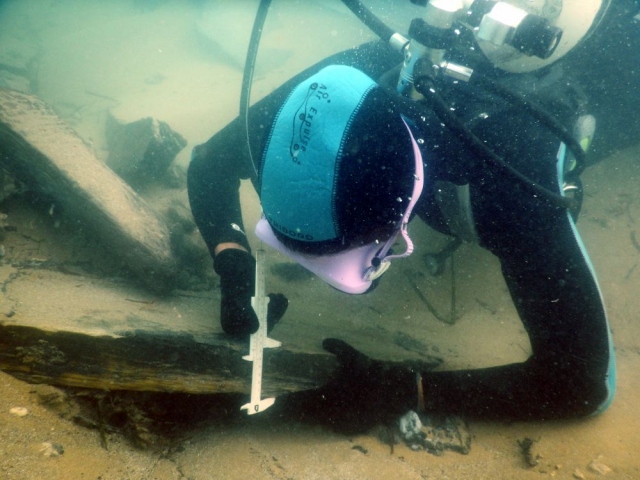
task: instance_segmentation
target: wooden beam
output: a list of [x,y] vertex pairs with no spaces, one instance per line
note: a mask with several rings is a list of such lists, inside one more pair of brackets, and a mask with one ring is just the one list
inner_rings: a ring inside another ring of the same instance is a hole
[[0,88],[0,166],[34,190],[49,196],[66,214],[77,221],[79,228],[88,230],[137,276],[144,284],[156,290],[166,290],[171,287],[176,271],[176,262],[170,244],[170,232],[159,215],[122,180],[99,160],[91,149],[66,122],[60,119],[50,107],[37,97],[12,90]]
[[[38,328],[15,325],[0,325],[0,369],[29,382],[95,389],[193,393],[200,394],[247,392],[250,386],[251,363],[242,359],[247,346],[230,342],[222,335],[215,336],[208,342],[197,341],[193,336],[169,331],[138,331],[122,337],[99,336],[69,332],[48,332]],[[265,395],[274,395],[317,387],[327,381],[338,364],[332,355],[295,352],[282,348],[265,351],[264,376]]]

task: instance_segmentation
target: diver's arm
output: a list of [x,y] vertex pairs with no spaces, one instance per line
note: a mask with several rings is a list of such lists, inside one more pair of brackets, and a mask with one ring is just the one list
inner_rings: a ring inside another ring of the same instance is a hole
[[243,149],[239,148],[244,140],[239,123],[237,119],[215,135],[207,142],[194,148],[188,172],[188,193],[192,212],[199,230],[213,257],[219,245],[236,245],[249,252],[251,250],[244,232],[239,192],[241,178],[246,178],[246,161],[242,156]]
[[[246,168],[247,163],[242,156],[243,148],[238,148],[243,134],[238,122],[234,121],[206,143],[195,148],[188,175],[189,197],[193,214],[199,229],[214,259],[214,269],[220,278],[221,307],[220,318],[222,328],[227,334],[243,339],[257,330],[259,323],[251,304],[251,298],[255,292],[255,261],[250,252],[250,248],[243,227],[239,190],[241,178],[247,176]],[[280,294],[270,294],[267,318],[268,328],[272,328],[285,312],[288,304],[287,298]]]
[[[495,170],[485,168],[472,174],[471,198],[476,227],[482,244],[499,258],[507,285],[531,343],[532,355],[526,362],[484,369],[424,373],[423,383],[426,410],[488,418],[517,419],[544,419],[583,416],[597,412],[611,400],[615,379],[610,335],[605,311],[594,273],[569,212],[535,195]],[[497,153],[525,175],[554,192],[559,192],[560,180],[557,165],[559,142],[543,128],[517,110],[504,112],[504,117],[486,121],[478,135],[495,148]]]

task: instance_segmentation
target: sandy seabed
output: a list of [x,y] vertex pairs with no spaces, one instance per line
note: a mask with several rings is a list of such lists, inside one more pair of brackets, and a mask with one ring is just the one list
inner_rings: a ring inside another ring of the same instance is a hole
[[[41,388],[0,373],[0,478],[13,479],[275,479],[533,479],[542,477],[640,479],[640,461],[635,450],[640,444],[638,405],[640,397],[640,325],[637,321],[640,250],[634,240],[640,219],[640,171],[640,147],[623,151],[587,170],[583,177],[586,193],[584,208],[578,225],[598,274],[612,326],[618,367],[618,391],[612,407],[601,416],[584,420],[522,423],[472,422],[469,427],[473,438],[469,455],[448,452],[438,457],[397,445],[393,451],[373,434],[348,437],[306,424],[280,424],[258,417],[218,413],[186,429],[166,444],[140,450],[119,433],[107,433],[107,448],[98,432],[65,420],[57,410],[43,404]],[[219,6],[228,2],[60,1],[43,2],[32,0],[0,3],[0,48],[37,59],[35,93],[48,103],[88,141],[102,158],[106,156],[104,126],[107,111],[128,122],[148,115],[166,121],[190,142],[176,162],[186,166],[191,146],[203,141],[237,115],[241,71],[234,62],[243,60],[231,45],[209,44],[201,29],[246,38],[252,15],[233,17]],[[258,64],[253,95],[257,100],[302,68],[331,53],[372,38],[336,3],[275,2],[264,33],[265,58]],[[469,275],[459,296],[466,313],[454,327],[442,327],[432,318],[429,343],[454,354],[445,360],[454,368],[494,364],[501,360],[527,356],[512,306],[507,301],[490,315],[474,317],[475,299],[484,288],[483,277]],[[379,288],[379,302],[396,302],[409,306],[405,319],[409,322],[422,307],[413,294]],[[537,466],[526,465],[518,442],[526,437],[536,441]],[[315,301],[294,307],[313,315]],[[249,196],[246,201],[249,218],[257,212]],[[473,261],[473,248],[461,252],[468,263]]]

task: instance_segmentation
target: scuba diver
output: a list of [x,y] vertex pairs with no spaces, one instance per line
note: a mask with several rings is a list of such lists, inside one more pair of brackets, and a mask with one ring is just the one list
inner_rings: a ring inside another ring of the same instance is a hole
[[[194,218],[214,260],[214,269],[220,277],[222,329],[228,334],[243,339],[259,328],[251,303],[255,282],[255,263],[243,226],[239,196],[240,179],[252,179],[264,212],[255,232],[264,243],[287,255],[343,293],[358,294],[372,291],[394,259],[410,255],[414,251],[406,226],[416,216],[436,230],[466,241],[475,241],[498,257],[508,289],[531,342],[532,356],[523,363],[461,371],[417,371],[372,360],[338,339],[326,339],[323,348],[336,355],[342,367],[334,381],[319,389],[292,395],[281,407],[313,418],[314,412],[339,428],[360,429],[416,409],[428,413],[511,420],[570,418],[600,413],[612,402],[615,388],[615,365],[610,328],[595,273],[575,225],[581,198],[579,175],[585,167],[585,151],[594,135],[595,120],[589,113],[584,93],[558,60],[591,34],[613,7],[606,1],[536,2],[549,8],[529,11],[532,1],[427,1],[424,18],[413,21],[408,39],[389,30],[357,1],[344,2],[383,39],[334,55],[300,73],[243,113],[205,143],[194,148],[188,176],[189,198]],[[288,308],[286,296],[270,294],[268,325],[271,330]],[[395,253],[399,240],[406,244],[406,251]]]

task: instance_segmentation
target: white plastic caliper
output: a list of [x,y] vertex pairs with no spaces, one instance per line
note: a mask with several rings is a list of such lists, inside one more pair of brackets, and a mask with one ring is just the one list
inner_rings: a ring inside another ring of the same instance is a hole
[[265,293],[266,289],[264,270],[263,272],[265,252],[261,245],[256,252],[256,271],[255,294],[252,298],[252,306],[257,316],[259,323],[258,330],[250,336],[249,354],[244,356],[242,359],[253,362],[252,374],[251,397],[250,402],[242,406],[241,409],[246,409],[249,415],[255,414],[265,410],[275,403],[275,397],[269,398],[261,399],[262,378],[263,370],[263,350],[266,348],[275,348],[281,346],[281,342],[267,337],[267,317],[269,298]]

